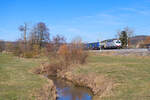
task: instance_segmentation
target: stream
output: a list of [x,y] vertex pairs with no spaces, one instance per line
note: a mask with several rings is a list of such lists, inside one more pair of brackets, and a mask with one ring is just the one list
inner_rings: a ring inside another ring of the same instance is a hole
[[57,100],[92,100],[92,94],[89,89],[82,87],[78,87],[74,86],[71,82],[64,81],[66,80],[59,79],[55,77],[47,77],[52,80],[53,80],[53,81],[55,85],[57,90],[58,98]]

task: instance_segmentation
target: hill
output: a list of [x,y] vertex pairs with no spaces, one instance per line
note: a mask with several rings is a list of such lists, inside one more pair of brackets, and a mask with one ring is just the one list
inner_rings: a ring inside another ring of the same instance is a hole
[[135,47],[138,43],[143,41],[146,40],[147,37],[150,37],[150,36],[146,35],[139,35],[137,36],[131,37],[130,40],[130,45],[135,45]]

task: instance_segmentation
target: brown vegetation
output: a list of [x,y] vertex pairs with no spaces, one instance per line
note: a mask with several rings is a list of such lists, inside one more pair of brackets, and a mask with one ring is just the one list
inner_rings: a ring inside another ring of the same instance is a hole
[[150,37],[146,37],[146,41],[145,39],[144,44],[150,44]]
[[45,73],[49,75],[56,75],[58,72],[70,69],[71,66],[75,64],[84,64],[86,61],[87,56],[88,58],[88,53],[83,50],[82,42],[77,40],[74,41],[70,44],[66,45],[68,44],[64,44],[60,45],[59,49],[56,51],[52,48],[55,48],[55,46],[51,44],[48,49],[49,52],[47,52],[49,55],[50,64],[45,66],[43,67],[45,68],[41,68],[43,74],[44,73]]
[[49,79],[48,84],[44,85],[41,89],[35,89],[33,93],[31,95],[31,99],[34,98],[37,100],[56,100],[57,97],[56,92],[56,88],[51,80],[50,81]]
[[150,37],[148,35],[148,38],[147,36],[145,40],[140,42],[139,45],[140,48],[147,48],[147,45],[150,44]]
[[[115,85],[113,81],[102,75],[99,75],[94,73],[90,73],[90,75],[80,74],[72,74],[74,73],[67,71],[69,72],[64,72],[58,73],[58,76],[57,77],[64,79],[73,83],[74,85],[82,87],[86,87],[90,89],[95,98],[98,96],[99,97],[109,96],[112,95],[112,87],[113,89]],[[96,100],[98,99],[93,99]]]
[[45,23],[41,22],[39,22],[29,31],[28,25],[25,22],[25,24],[20,26],[19,28],[19,32],[20,31],[22,35],[21,35],[22,37],[16,41],[14,42],[6,42],[5,45],[2,45],[2,43],[0,40],[0,51],[5,50],[6,52],[10,52],[14,54],[16,56],[30,58],[34,57],[38,57],[42,54],[43,55],[45,51],[46,45],[47,44],[50,42],[49,35],[49,30],[46,25]]
[[0,40],[0,52],[2,52],[4,50],[5,46],[5,45],[4,41]]

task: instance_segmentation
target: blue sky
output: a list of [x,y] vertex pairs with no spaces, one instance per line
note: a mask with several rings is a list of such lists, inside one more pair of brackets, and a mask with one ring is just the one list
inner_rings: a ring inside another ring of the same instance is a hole
[[134,31],[136,35],[150,35],[150,0],[0,0],[0,39],[13,41],[18,39],[21,35],[19,34],[21,34],[18,30],[19,25],[21,25],[25,22],[28,23],[29,27],[31,27],[37,23],[38,22],[45,22],[49,28],[50,30],[51,36],[58,34],[64,35],[67,39],[67,41],[71,41],[72,38],[80,36],[85,42],[91,42],[99,40],[102,40],[110,38],[114,38],[117,32],[117,30],[121,29],[127,26],[131,27]]

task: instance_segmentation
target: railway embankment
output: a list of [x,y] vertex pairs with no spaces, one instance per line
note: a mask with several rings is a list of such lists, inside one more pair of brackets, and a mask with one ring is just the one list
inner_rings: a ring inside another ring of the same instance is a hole
[[98,50],[91,50],[88,52],[94,53],[98,53],[105,54],[109,55],[107,54],[116,55],[121,55],[126,56],[130,55],[141,56],[149,56],[150,54],[150,49],[143,48],[145,49],[141,48],[136,48],[138,49],[112,49]]

